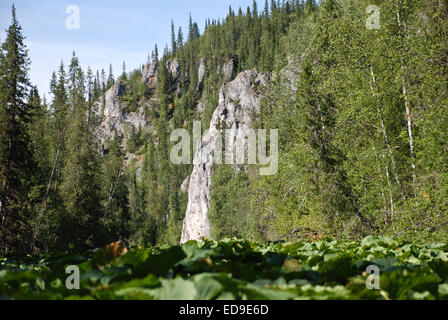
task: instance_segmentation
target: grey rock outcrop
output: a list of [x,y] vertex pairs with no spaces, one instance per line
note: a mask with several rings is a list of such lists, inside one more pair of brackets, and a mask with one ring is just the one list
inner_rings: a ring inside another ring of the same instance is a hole
[[180,66],[177,60],[173,59],[174,60],[169,60],[166,65],[172,76],[175,81],[179,79],[180,75]]
[[145,84],[147,84],[148,88],[156,89],[157,79],[158,64],[156,63],[147,63],[149,64],[145,64],[143,70],[142,75],[142,79]]
[[186,193],[188,192],[188,189],[190,177],[188,176],[183,182],[181,186],[181,192]]
[[206,60],[203,58],[201,58],[199,63],[198,74],[198,85],[202,84],[203,81],[205,76],[206,70]]
[[173,88],[172,88],[179,96],[182,93],[180,88],[181,72],[180,65],[176,59],[172,59],[174,60],[168,60],[166,64],[166,66],[168,70],[171,74],[173,81]]
[[[210,125],[209,131],[204,135],[197,151],[194,157],[194,164],[188,187],[188,203],[182,232],[181,243],[193,240],[200,241],[204,238],[210,238],[210,223],[207,215],[210,207],[210,191],[214,158],[212,151],[223,136],[222,129],[230,129],[230,137],[229,141],[233,141],[238,137],[244,135],[244,130],[250,128],[254,121],[253,116],[259,111],[261,98],[264,94],[262,87],[268,80],[269,76],[254,70],[242,72],[232,81],[222,86],[219,96],[219,103],[213,115]],[[224,146],[224,141],[220,141]]]
[[104,94],[104,101],[101,97],[95,104],[95,108],[98,112],[97,116],[102,120],[95,134],[104,148],[105,141],[112,139],[116,133],[120,138],[126,138],[126,134],[129,128],[132,126],[136,129],[148,127],[148,124],[145,118],[143,107],[141,107],[135,112],[126,112],[126,105],[121,101],[121,97],[124,95],[126,90],[124,85],[119,80]]
[[204,110],[205,107],[203,102],[199,101],[197,106],[197,110],[198,114],[201,114]]
[[[142,75],[142,79],[145,84],[147,84],[148,88],[155,89],[156,87],[157,81],[158,67],[158,63],[152,62],[154,63],[148,63],[144,65]],[[180,65],[176,59],[166,61],[166,67],[171,74],[174,84],[177,90],[181,74]]]
[[222,71],[223,77],[225,82],[232,80],[233,78],[235,66],[235,64],[234,60],[228,60],[222,67]]
[[[96,135],[103,147],[106,141],[113,138],[116,133],[118,137],[126,139],[131,127],[133,127],[137,130],[140,128],[147,129],[151,126],[150,121],[146,119],[143,106],[141,106],[134,112],[130,112],[121,98],[126,94],[126,88],[124,84],[118,81],[96,102],[95,107],[97,111],[97,116],[102,120],[97,130]],[[155,90],[157,85],[158,63],[148,63],[144,65],[142,73],[142,79],[149,89]],[[167,61],[166,65],[173,78],[173,88],[180,94],[179,84],[180,80],[180,65],[176,59]]]

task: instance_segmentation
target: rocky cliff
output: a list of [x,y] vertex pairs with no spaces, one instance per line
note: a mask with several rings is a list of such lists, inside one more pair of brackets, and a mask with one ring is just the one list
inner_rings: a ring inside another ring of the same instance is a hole
[[210,236],[210,223],[207,215],[210,207],[210,191],[212,175],[212,169],[214,162],[214,156],[212,152],[219,143],[225,144],[220,137],[224,137],[224,130],[228,128],[230,135],[227,141],[234,141],[244,135],[244,130],[252,127],[254,115],[259,112],[260,102],[264,92],[263,87],[268,80],[268,75],[252,70],[242,72],[232,81],[224,84],[220,90],[219,99],[219,103],[213,115],[210,125],[209,131],[205,133],[194,157],[194,164],[193,169],[188,186],[188,203],[182,233],[181,242],[184,243],[190,240],[195,240],[199,241]]
[[148,63],[144,65],[144,66],[142,74],[142,79],[149,89],[156,89],[157,79],[158,64],[156,63]]
[[[113,138],[115,134],[126,141],[132,126],[136,131],[140,128],[147,130],[151,128],[151,120],[146,117],[144,110],[144,106],[141,104],[135,112],[131,112],[122,98],[126,93],[126,85],[119,80],[97,101],[94,109],[98,111],[97,115],[100,119],[100,124],[97,130],[96,135],[104,149],[107,141]],[[142,72],[142,82],[145,83],[150,93],[154,95],[157,85],[158,64],[154,63],[149,63],[144,65]],[[168,60],[167,67],[172,76],[174,89],[180,94],[179,84],[180,74],[180,68],[179,63],[175,60]],[[148,100],[143,103],[151,107],[151,101]]]
[[[151,125],[151,121],[145,117],[144,108],[142,104],[135,112],[130,112],[129,109],[123,101],[122,97],[126,94],[126,85],[119,80],[97,101],[94,109],[97,110],[97,115],[100,119],[100,125],[97,130],[97,137],[104,149],[106,141],[112,139],[116,134],[125,140],[129,137],[127,135],[132,126],[137,130],[138,128],[149,129]],[[142,73],[142,81],[147,87],[151,95],[155,96],[157,85],[157,77],[159,67],[157,63],[148,63],[143,66]],[[172,77],[173,84],[173,89],[178,95],[182,94],[180,87],[181,72],[179,62],[175,59],[166,61],[166,66]],[[233,78],[234,68],[234,61],[230,60],[222,65],[221,70],[224,80],[229,81]],[[207,59],[203,58],[199,60],[198,75],[199,81],[198,85],[201,85],[205,78],[207,67]],[[203,106],[202,102],[198,102],[198,112],[202,112]],[[151,101],[144,102],[151,107]]]
[[[188,203],[184,221],[181,242],[183,243],[190,240],[200,240],[205,237],[210,237],[210,225],[207,215],[209,210],[213,161],[213,151],[216,146],[224,145],[224,130],[228,129],[231,135],[227,138],[231,143],[243,135],[245,130],[252,127],[255,114],[259,111],[261,99],[270,76],[253,70],[241,72],[232,82],[234,70],[234,61],[229,60],[220,68],[225,82],[220,89],[219,98],[219,103],[212,117],[209,131],[204,134],[195,154],[193,170],[190,177],[186,179],[182,185],[182,192],[188,192]],[[146,118],[142,104],[135,112],[130,112],[122,98],[126,93],[126,85],[118,80],[96,104],[101,123],[97,130],[97,136],[104,150],[108,140],[113,138],[115,134],[124,139],[125,148],[131,127],[147,130],[151,128],[151,119]],[[158,65],[154,63],[144,65],[142,72],[142,79],[152,96],[156,97]],[[179,87],[180,71],[179,63],[175,60],[167,61],[167,67],[173,78],[173,89],[181,94]],[[207,67],[207,59],[200,59],[198,71],[199,85],[204,79]],[[155,102],[150,99],[144,103],[149,107]],[[199,101],[197,111],[202,112],[203,104]],[[132,154],[128,154],[128,159],[136,158]]]
[[106,141],[112,139],[116,133],[119,138],[125,138],[130,127],[132,126],[136,129],[149,127],[150,123],[145,118],[144,110],[142,106],[135,112],[124,111],[127,110],[126,106],[121,99],[125,93],[126,89],[121,81],[117,81],[105,94],[105,96],[99,99],[96,103],[95,109],[99,112],[98,116],[100,117],[101,121],[100,125],[97,130],[96,135],[104,148]]

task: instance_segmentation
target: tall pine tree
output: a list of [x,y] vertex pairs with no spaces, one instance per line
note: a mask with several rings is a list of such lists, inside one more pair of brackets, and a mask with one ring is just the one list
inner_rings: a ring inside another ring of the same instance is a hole
[[17,20],[15,7],[12,6],[12,23],[6,31],[6,38],[0,49],[0,252],[24,251],[26,244],[26,222],[30,208],[27,203],[27,198],[30,187],[29,178],[34,168],[32,153],[29,147],[30,139],[27,130],[30,120],[31,107],[27,102],[29,87],[28,71],[30,62],[22,33],[22,29]]

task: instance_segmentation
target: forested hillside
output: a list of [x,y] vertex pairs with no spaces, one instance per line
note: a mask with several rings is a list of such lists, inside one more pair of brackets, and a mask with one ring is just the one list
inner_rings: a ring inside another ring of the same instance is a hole
[[[234,237],[265,242],[276,240],[314,240],[325,238],[358,240],[371,235],[418,241],[446,241],[448,229],[448,142],[448,45],[448,0],[402,0],[366,1],[362,0],[284,1],[266,1],[265,7],[230,8],[225,20],[206,20],[203,32],[192,18],[185,33],[172,22],[171,45],[159,53],[157,46],[141,68],[128,72],[124,62],[122,74],[116,78],[111,67],[107,76],[105,71],[82,70],[76,53],[69,62],[60,66],[51,79],[51,97],[44,99],[28,79],[29,60],[23,31],[12,9],[12,22],[0,50],[0,249],[2,255],[92,249],[120,240],[126,246],[158,246],[180,242],[188,199],[183,186],[192,172],[192,165],[177,165],[170,162],[171,132],[179,127],[193,131],[193,120],[201,121],[203,130],[208,129],[219,102],[220,90],[242,72],[251,69],[269,74],[269,85],[262,86],[260,111],[253,119],[255,128],[279,129],[279,166],[277,175],[259,176],[256,165],[242,166],[214,165],[213,170],[209,213],[212,239]],[[108,137],[99,139],[99,130],[104,130],[105,114],[109,98],[114,99],[122,116],[137,115],[145,126],[126,125],[108,132]],[[366,23],[371,15],[365,8],[376,4],[380,10],[378,29],[367,28]]]
[[370,234],[380,234],[407,240],[446,240],[448,222],[446,214],[447,130],[447,68],[448,56],[447,35],[448,1],[378,1],[380,28],[376,29],[366,28],[366,9],[371,3],[367,1],[322,1],[320,7],[301,21],[295,22],[282,42],[284,54],[276,60],[278,71],[286,66],[288,58],[300,66],[296,75],[298,80],[291,83],[297,91],[285,90],[282,81],[276,83],[266,102],[263,126],[280,128],[280,147],[279,174],[262,180],[255,179],[248,188],[252,191],[253,213],[267,230],[268,238],[277,235],[289,235],[289,239],[299,238],[308,233],[339,238],[357,238]]

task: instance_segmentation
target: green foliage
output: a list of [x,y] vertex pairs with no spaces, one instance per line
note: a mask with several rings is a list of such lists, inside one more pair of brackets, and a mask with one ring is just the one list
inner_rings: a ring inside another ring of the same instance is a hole
[[242,171],[235,174],[232,166],[215,166],[213,173],[211,195],[211,205],[209,215],[212,228],[212,236],[216,239],[221,239],[229,237],[243,238],[247,239],[250,238],[251,224],[247,201],[248,193],[248,181],[247,174]]
[[126,88],[125,91],[125,95],[121,97],[122,101],[126,103],[125,104],[128,109],[123,111],[132,112],[136,112],[142,104],[144,98],[147,97],[148,91],[146,86],[142,80],[142,74],[141,70],[137,69],[130,73],[130,75],[120,79],[124,84]]
[[[424,242],[446,240],[448,224],[446,218],[448,183],[447,140],[447,18],[447,1],[375,1],[381,8],[381,27],[377,31],[365,28],[367,1],[301,1],[267,2],[261,13],[255,3],[245,11],[231,9],[224,20],[208,20],[203,34],[191,17],[185,43],[180,28],[176,39],[174,21],[171,28],[171,45],[160,58],[157,45],[151,57],[158,70],[156,89],[144,83],[140,69],[127,73],[125,63],[119,82],[125,88],[121,103],[127,113],[143,110],[152,128],[129,127],[126,142],[116,138],[103,151],[95,136],[100,120],[97,116],[105,105],[105,92],[115,84],[112,67],[107,78],[105,71],[82,70],[75,54],[68,68],[62,64],[51,80],[52,102],[41,101],[38,91],[29,85],[27,75],[29,63],[23,37],[13,9],[13,21],[0,53],[0,251],[37,253],[57,249],[85,250],[119,239],[125,244],[149,246],[178,243],[187,199],[179,188],[191,170],[190,165],[176,166],[169,162],[170,131],[182,127],[190,131],[194,120],[201,120],[205,131],[219,101],[219,91],[224,81],[222,64],[232,62],[235,68],[233,74],[252,68],[265,72],[275,71],[271,86],[261,89],[267,93],[256,127],[280,130],[280,154],[278,175],[260,178],[252,166],[240,170],[224,166],[214,168],[210,214],[213,236],[219,238],[236,236],[259,241],[329,237],[340,239],[361,239],[370,234]],[[183,288],[192,297],[219,297],[220,286],[240,287],[225,276],[203,276],[189,280],[157,279],[158,273],[145,280],[149,288],[121,288],[121,296],[166,297],[173,288]],[[251,283],[237,294],[226,292],[223,297],[300,297],[320,293],[327,297],[339,297],[354,292],[343,283],[338,287],[322,283],[305,289],[279,290],[273,288],[283,280],[269,287]],[[435,278],[422,269],[403,280],[406,288],[420,277],[433,284],[427,291],[389,290],[386,297],[440,297],[446,294],[446,284],[435,290]],[[322,274],[337,282],[346,278],[353,269],[350,253],[326,257],[335,264],[322,267]],[[428,267],[440,275],[446,267],[436,263]],[[198,68],[201,61],[207,66],[203,79],[199,79]],[[168,66],[175,59],[179,64],[177,75]],[[151,292],[162,282],[170,289]],[[37,288],[42,287],[42,281],[35,278]],[[98,276],[97,270],[91,273],[92,279]],[[106,275],[113,278],[115,269]]]
[[[364,9],[371,3],[367,1],[340,1],[326,0],[296,20],[280,43],[284,54],[277,56],[276,69],[282,74],[286,68],[290,74],[286,77],[279,77],[264,102],[261,126],[265,128],[279,128],[280,144],[279,172],[276,176],[251,179],[253,188],[259,192],[251,195],[252,207],[251,214],[266,222],[267,232],[272,240],[287,234],[294,240],[311,233],[340,238],[359,239],[369,234],[384,235],[421,241],[445,241],[447,233],[445,173],[446,157],[441,157],[439,152],[445,149],[446,120],[442,120],[447,97],[446,90],[438,90],[447,82],[446,60],[440,59],[447,36],[439,27],[446,24],[446,3],[432,1],[423,3],[412,1],[383,1],[378,4],[381,12],[381,28],[375,31],[365,27],[367,16]],[[435,51],[423,49],[431,46]]]
[[5,42],[1,44],[0,51],[0,222],[0,253],[6,253],[14,251],[25,251],[30,249],[30,245],[27,241],[29,236],[29,229],[26,223],[31,211],[28,202],[28,193],[31,187],[31,177],[35,177],[36,173],[29,129],[33,114],[38,103],[35,96],[32,106],[27,103],[30,86],[28,75],[30,62],[24,40],[21,27],[17,21],[15,7],[12,6],[12,23],[6,31],[6,37]]
[[127,141],[127,151],[135,154],[143,145],[143,132],[141,127],[138,128],[138,132],[134,126],[131,126],[128,140]]
[[[125,253],[121,250],[101,249],[79,254],[64,255],[50,254],[23,261],[8,259],[1,260],[0,283],[0,296],[4,299],[35,299],[160,300],[292,300],[321,300],[325,299],[342,300],[364,299],[371,300],[420,300],[447,299],[446,273],[448,269],[447,244],[416,245],[381,237],[369,237],[360,242],[326,241],[290,243],[273,243],[266,245],[239,240],[207,241],[202,243],[190,242],[180,246],[150,249],[138,248],[131,249]],[[66,277],[65,268],[69,265],[79,265],[81,276],[80,290],[74,292],[66,289],[64,285]],[[367,290],[366,285],[368,275],[364,272],[370,264],[380,268],[380,290]]]
[[129,201],[128,196],[129,192],[126,183],[126,170],[124,162],[124,155],[119,139],[115,137],[102,163],[102,174],[101,178],[102,192],[101,197],[104,210],[104,215],[102,223],[107,231],[104,236],[103,242],[111,242],[116,240],[127,241],[129,237],[128,221],[130,220],[129,213]]

